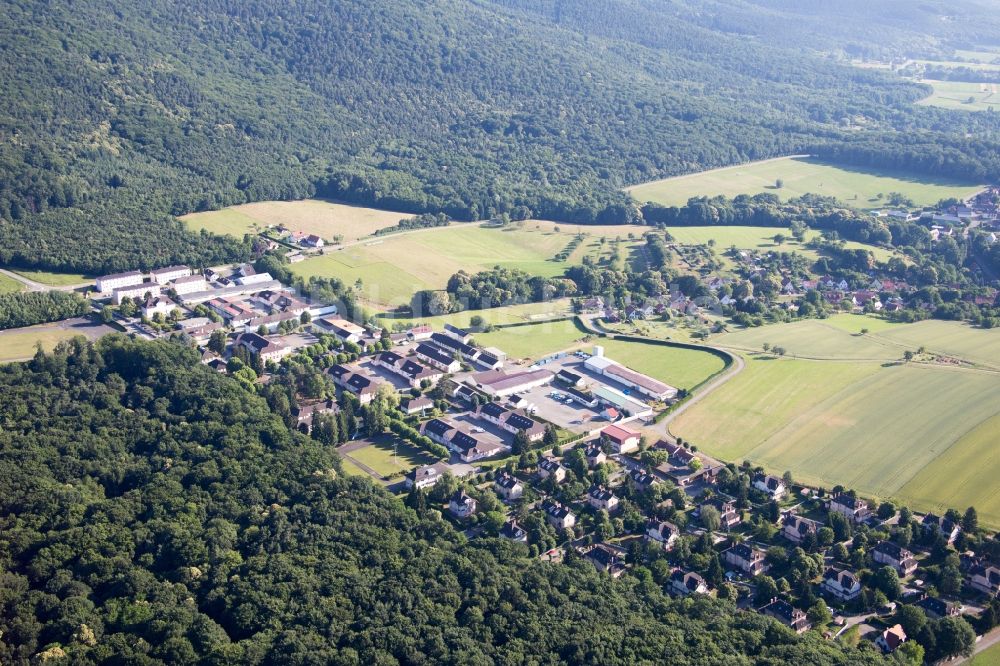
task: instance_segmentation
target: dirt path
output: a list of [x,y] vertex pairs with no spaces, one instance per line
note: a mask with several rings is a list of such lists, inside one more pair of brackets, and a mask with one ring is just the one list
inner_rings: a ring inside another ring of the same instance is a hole
[[83,287],[91,286],[89,282],[71,285],[57,286],[48,285],[38,282],[32,280],[14,272],[6,269],[0,268],[0,274],[7,276],[25,285],[29,291],[74,291]]

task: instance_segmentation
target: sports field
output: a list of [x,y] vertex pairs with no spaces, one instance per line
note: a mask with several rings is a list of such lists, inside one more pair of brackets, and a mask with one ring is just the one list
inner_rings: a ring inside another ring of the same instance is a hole
[[[887,196],[891,192],[898,192],[913,200],[916,205],[928,205],[949,197],[966,197],[981,189],[980,185],[887,171],[842,167],[803,157],[790,157],[763,161],[660,180],[631,187],[627,190],[639,202],[652,201],[667,205],[684,205],[691,197],[723,195],[731,197],[741,194],[775,193],[785,200],[808,193],[832,196],[851,206],[866,208],[881,206],[884,200],[877,197],[880,193]],[[776,188],[777,179],[783,180],[782,188]]]
[[575,320],[563,320],[499,329],[489,333],[476,334],[475,339],[480,345],[496,347],[507,353],[511,360],[525,359],[534,360],[555,352],[575,347],[579,349],[588,345],[583,341],[589,334],[577,326]]
[[[567,247],[575,235],[560,225],[527,223],[523,226],[500,229],[469,224],[431,230],[427,232],[385,237],[340,250],[329,250],[324,254],[293,265],[291,270],[305,277],[314,276],[338,277],[350,285],[361,278],[363,295],[369,300],[389,307],[409,303],[414,293],[421,289],[444,289],[449,278],[460,270],[475,272],[489,269],[497,265],[521,269],[533,275],[555,276],[563,273],[568,266],[579,263],[586,254],[599,260],[609,257],[614,238],[621,237],[623,259],[634,254],[636,262],[640,261],[641,227],[614,227],[616,236],[607,236],[603,245],[595,231],[563,261],[553,261],[554,257]],[[631,241],[626,238],[629,232],[635,236]],[[555,226],[561,227],[558,233],[553,230]]]
[[918,104],[951,109],[974,111],[1000,110],[1000,81],[991,84],[947,81],[924,80],[920,81],[933,87],[933,94],[919,101]]
[[[671,430],[725,460],[749,459],[779,473],[788,470],[804,481],[827,486],[840,483],[880,497],[895,497],[918,509],[976,506],[985,521],[1000,526],[1000,451],[996,446],[1000,432],[1000,331],[979,330],[957,322],[932,321],[895,325],[873,317],[839,315],[828,320],[812,320],[732,332],[715,337],[712,343],[740,350],[759,350],[764,342],[781,345],[800,358],[776,358],[758,353],[749,354],[745,370],[671,423]],[[931,353],[959,359],[967,366],[899,362],[903,351],[921,346]]]
[[[352,459],[371,468],[383,476],[390,476],[408,471],[414,467],[434,463],[436,459],[404,441],[386,436],[377,438],[371,445],[360,448],[345,454],[345,458]],[[393,448],[393,439],[396,441],[395,456]]]
[[391,329],[396,324],[414,325],[418,324],[427,324],[438,330],[449,324],[463,328],[469,327],[471,318],[475,316],[481,317],[485,323],[490,325],[535,322],[570,316],[572,312],[569,298],[537,303],[530,303],[479,310],[471,310],[433,317],[425,317],[416,319],[384,317],[380,318],[381,324]]
[[270,225],[284,224],[289,229],[317,235],[329,241],[339,234],[346,243],[369,235],[379,229],[396,225],[401,220],[412,216],[408,214],[310,199],[297,201],[269,201],[240,205],[219,210],[191,214],[180,217],[193,230],[205,229],[214,233],[239,237]]
[[595,343],[604,346],[606,356],[627,366],[678,388],[691,389],[725,367],[722,359],[708,352],[644,343],[619,340],[599,340]]
[[0,295],[4,294],[15,293],[21,291],[25,288],[22,283],[6,275],[0,274]]
[[976,655],[968,662],[968,666],[1000,666],[1000,644],[994,644],[993,646]]
[[39,327],[7,331],[0,333],[0,362],[5,362],[30,358],[36,353],[36,344],[40,342],[45,351],[49,352],[61,341],[70,339],[80,334],[79,331],[54,329],[46,327]]
[[[787,228],[742,226],[694,226],[690,227],[666,227],[668,231],[677,243],[688,245],[706,244],[710,239],[716,242],[716,251],[720,254],[732,246],[741,249],[800,253],[814,260],[818,259],[818,253],[790,238],[790,232]],[[845,246],[849,249],[863,249],[871,251],[878,261],[886,261],[892,256],[892,252],[884,248],[852,241],[848,241]],[[775,243],[774,236],[780,233],[789,238],[780,245]],[[819,232],[811,231],[806,234],[807,241],[820,236]]]

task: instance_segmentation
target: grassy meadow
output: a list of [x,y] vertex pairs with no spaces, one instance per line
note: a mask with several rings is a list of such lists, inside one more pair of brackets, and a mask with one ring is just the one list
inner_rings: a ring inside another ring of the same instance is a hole
[[16,293],[24,290],[25,286],[17,280],[6,275],[0,274],[0,295],[5,294]]
[[525,359],[536,360],[549,354],[572,348],[583,348],[594,342],[583,342],[588,336],[587,332],[579,328],[574,320],[562,320],[500,329],[487,333],[476,334],[475,339],[480,345],[496,347],[507,353],[509,358],[513,360]]
[[[747,369],[671,423],[671,430],[725,460],[748,459],[778,473],[788,470],[803,481],[829,486],[839,483],[876,496],[897,498],[918,509],[976,506],[985,522],[1000,526],[1000,490],[995,481],[1000,460],[996,446],[1000,423],[1000,332],[975,329],[957,322],[928,321],[911,324],[893,324],[872,316],[838,315],[826,320],[813,320],[735,331],[713,337],[712,343],[746,353]],[[925,346],[929,354],[962,362],[901,363],[902,352]],[[764,342],[785,347],[794,358],[777,358],[759,353]]]
[[644,343],[619,340],[600,340],[596,343],[603,345],[607,357],[677,388],[691,389],[726,367],[722,359],[708,352]]
[[436,329],[441,329],[446,323],[463,328],[471,326],[470,319],[475,316],[481,317],[485,324],[493,325],[538,322],[572,315],[570,298],[536,303],[529,303],[493,308],[485,310],[471,310],[437,316],[413,319],[385,316],[381,318],[381,324],[390,328],[395,324],[404,324],[408,326],[421,323],[430,325]]
[[395,225],[401,220],[412,216],[408,214],[312,199],[296,201],[269,201],[246,204],[213,211],[190,214],[180,217],[193,231],[204,229],[214,233],[241,237],[257,228],[263,228],[269,225],[283,224],[289,229],[317,235],[329,241],[335,236],[341,235],[347,243],[370,235],[377,230]]
[[[716,252],[721,254],[732,245],[740,249],[799,253],[815,261],[820,256],[817,252],[790,238],[789,229],[775,227],[731,226],[694,226],[690,227],[668,227],[667,230],[677,243],[688,245],[707,244],[709,240],[715,240]],[[886,261],[894,254],[888,249],[849,240],[844,246],[848,249],[863,249],[871,251],[878,261]],[[781,245],[775,243],[774,236],[780,233],[788,237]],[[811,231],[806,234],[806,241],[819,237],[820,233],[816,231]]]
[[0,332],[0,362],[6,362],[30,358],[35,354],[36,344],[40,343],[46,352],[51,352],[59,342],[70,339],[80,334],[79,331],[48,328],[43,325],[37,328],[27,328]]
[[990,84],[948,81],[924,80],[920,81],[933,87],[933,94],[919,101],[918,104],[957,110],[977,111],[1000,110],[1000,82]]
[[[971,195],[981,187],[976,184],[944,180],[934,180],[927,177],[887,171],[841,167],[805,157],[790,157],[752,163],[675,177],[634,186],[627,190],[640,202],[651,201],[667,205],[684,205],[691,197],[723,195],[731,197],[741,194],[775,193],[785,200],[807,193],[833,196],[849,205],[861,208],[868,208],[882,205],[876,195],[899,192],[910,198],[918,205],[930,205],[944,198]],[[774,187],[778,178],[784,182],[781,190]]]
[[93,281],[95,277],[77,273],[62,273],[36,270],[14,269],[9,270],[30,280],[53,287],[60,287],[71,286]]

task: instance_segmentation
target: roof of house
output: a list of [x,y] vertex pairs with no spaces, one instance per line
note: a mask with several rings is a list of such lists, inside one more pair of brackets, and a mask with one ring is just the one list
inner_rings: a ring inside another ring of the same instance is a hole
[[504,415],[507,411],[507,409],[498,403],[492,402],[488,402],[479,408],[480,413],[487,416],[498,419]]
[[883,641],[889,650],[889,651],[893,651],[906,641],[907,636],[904,630],[900,624],[896,624],[882,632],[881,636]]
[[468,336],[471,334],[465,330],[448,323],[444,324],[444,329],[451,332],[464,337]]
[[561,380],[569,383],[574,384],[582,380],[582,376],[578,374],[567,369],[563,368],[557,373],[556,377]]
[[831,499],[831,503],[836,503],[851,509],[854,510],[867,508],[868,504],[865,500],[860,499],[855,496],[845,493],[839,493]]
[[585,450],[585,456],[588,458],[596,458],[602,455],[605,455],[603,450],[600,445],[596,442],[592,442],[588,444]]
[[613,363],[604,369],[604,373],[624,380],[657,395],[669,393],[675,389],[671,386],[640,373],[636,372],[617,363]]
[[259,353],[264,353],[274,351],[279,351],[285,349],[285,345],[278,342],[269,340],[255,333],[245,333],[240,335],[236,339],[237,343],[248,347]]
[[888,541],[879,541],[873,549],[873,552],[879,552],[889,556],[896,560],[901,560],[912,556],[911,552],[892,542]]
[[631,438],[635,438],[639,436],[639,433],[618,425],[610,425],[601,430],[601,434],[606,436],[615,441],[621,443]]
[[474,375],[474,380],[481,385],[489,387],[495,391],[506,390],[541,381],[547,381],[555,375],[549,370],[540,369],[538,370],[521,372],[510,374],[500,371],[490,371]]
[[631,479],[638,485],[647,486],[656,484],[658,480],[655,476],[642,470],[633,470],[630,474]]
[[647,520],[647,533],[652,532],[660,537],[664,541],[668,541],[671,537],[679,534],[678,528],[672,523],[665,521],[660,521],[653,519]]
[[523,539],[526,535],[525,530],[519,525],[515,519],[509,519],[500,531],[500,536],[510,539]]
[[601,486],[595,485],[589,489],[588,494],[590,498],[599,501],[608,501],[615,498],[614,492],[602,485]]
[[804,612],[795,608],[791,604],[784,600],[776,598],[759,610],[778,617],[790,624],[797,620],[801,620],[804,616]]
[[726,552],[730,552],[744,560],[751,560],[763,556],[760,552],[752,547],[742,543],[732,545]]
[[475,499],[467,494],[464,489],[459,489],[450,497],[450,502],[461,505],[475,504]]
[[916,604],[921,607],[934,613],[940,616],[947,616],[954,606],[955,605],[937,597],[926,596]]
[[195,275],[184,276],[176,278],[173,282],[176,285],[205,282],[206,278],[200,274],[193,274]]
[[617,565],[621,566],[622,559],[618,551],[604,544],[597,544],[587,552],[587,557],[596,561],[606,567],[611,567]]
[[671,575],[671,580],[691,591],[697,590],[700,586],[707,585],[703,577],[694,572],[687,572],[678,568],[673,571]]
[[424,431],[434,434],[440,437],[443,436],[450,431],[454,429],[454,426],[438,418],[434,418],[426,422],[423,426]]
[[425,479],[433,479],[439,477],[448,469],[448,465],[443,462],[438,462],[433,464],[414,468],[407,476],[414,482]]
[[853,588],[859,582],[856,576],[850,571],[829,567],[824,573],[824,580],[835,582],[842,588],[847,589]]
[[192,270],[186,265],[175,265],[173,266],[169,266],[153,270],[151,272],[152,275],[160,275],[180,271],[188,271]]
[[761,474],[757,473],[753,478],[753,483],[762,483],[771,491],[775,491],[784,485],[782,479],[769,475]]
[[783,526],[787,527],[801,535],[807,534],[811,532],[816,532],[821,525],[819,522],[799,516],[793,513],[786,513],[783,519]]
[[413,398],[406,402],[406,408],[411,411],[414,410],[425,409],[433,406],[433,400],[426,396],[421,396],[417,398]]
[[511,489],[520,484],[520,481],[512,475],[506,472],[500,472],[495,479],[495,484],[499,487],[507,489]]
[[403,356],[391,351],[384,351],[376,355],[375,359],[382,364],[395,365],[403,360]]
[[539,461],[538,466],[541,469],[549,472],[553,472],[563,467],[557,459],[550,456],[545,456]]
[[449,365],[454,362],[453,358],[436,347],[425,343],[421,343],[415,348],[415,353],[424,356],[444,365]]
[[353,373],[346,379],[346,384],[357,393],[367,393],[376,390],[376,387],[372,380],[358,373]]
[[569,515],[573,515],[571,510],[566,506],[557,501],[547,497],[542,504],[542,510],[549,515],[558,518],[563,518]]

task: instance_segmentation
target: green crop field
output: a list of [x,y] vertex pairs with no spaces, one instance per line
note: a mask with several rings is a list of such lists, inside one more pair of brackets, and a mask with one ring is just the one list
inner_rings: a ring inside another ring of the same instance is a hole
[[588,337],[588,333],[579,328],[574,320],[563,320],[501,329],[488,333],[476,334],[475,339],[480,345],[496,347],[506,352],[511,359],[530,359],[534,360],[555,352],[575,347],[585,347],[584,338]]
[[[324,254],[293,265],[291,270],[305,277],[314,276],[337,277],[350,284],[361,278],[363,295],[370,301],[387,306],[407,304],[418,289],[443,289],[452,275],[460,270],[475,272],[489,269],[496,265],[518,268],[532,274],[554,276],[562,274],[568,266],[579,263],[586,254],[596,258],[609,255],[613,239],[622,236],[623,254],[644,242],[641,237],[642,228],[616,227],[617,236],[603,236],[609,240],[602,246],[596,233],[584,241],[566,261],[552,261],[553,257],[564,249],[574,237],[574,233],[550,223],[527,223],[523,226],[499,229],[467,224],[432,230],[427,232],[385,237],[341,250],[329,250]],[[626,239],[631,231],[635,239]]]
[[267,201],[241,205],[214,211],[189,214],[180,218],[193,230],[204,229],[214,233],[241,237],[257,228],[262,229],[269,225],[283,224],[289,229],[317,235],[329,241],[340,234],[346,243],[368,236],[379,229],[396,225],[399,221],[412,216],[408,214],[310,199],[297,201]]
[[23,290],[25,287],[22,283],[6,275],[0,274],[0,295],[4,294],[15,293]]
[[[876,195],[898,191],[919,205],[930,205],[944,198],[969,196],[980,189],[980,185],[879,170],[864,170],[833,165],[802,157],[791,157],[753,163],[676,177],[634,186],[627,189],[639,202],[652,201],[668,205],[684,205],[691,197],[704,196],[750,194],[769,192],[777,194],[784,200],[807,193],[812,193],[835,197],[849,205],[861,208],[879,207],[882,201]],[[778,179],[783,180],[783,188],[776,189],[775,184]]]
[[[716,252],[721,253],[733,246],[742,249],[752,250],[796,252],[815,260],[819,257],[817,252],[790,238],[779,245],[773,240],[775,235],[780,233],[789,238],[790,234],[789,229],[768,227],[738,226],[694,226],[692,227],[668,227],[667,230],[677,243],[688,245],[702,245],[713,239],[716,244]],[[844,246],[850,249],[863,249],[871,251],[878,261],[887,261],[894,254],[889,250],[876,246],[850,241]],[[811,231],[806,236],[807,241],[820,236],[819,232]]]
[[764,344],[783,347],[788,355],[804,358],[858,360],[895,360],[902,357],[904,349],[891,342],[883,340],[878,334],[859,335],[860,328],[870,327],[864,322],[853,332],[818,319],[805,319],[788,323],[738,330],[711,337],[711,344],[743,351],[761,351]]
[[921,82],[932,86],[934,92],[929,96],[919,101],[918,104],[951,109],[974,111],[1000,110],[1000,82],[989,84],[963,82],[925,80]]
[[678,388],[691,389],[721,370],[725,367],[722,359],[708,352],[637,342],[618,340],[599,340],[595,342],[604,346],[606,356],[624,365]]
[[425,317],[417,319],[385,317],[380,318],[381,324],[391,329],[396,324],[410,326],[420,323],[429,325],[440,330],[446,323],[463,328],[470,327],[470,319],[475,316],[480,316],[487,325],[535,322],[570,316],[572,312],[569,298],[537,303],[530,303],[493,308],[485,310],[472,310],[432,317]]
[[16,269],[8,269],[30,280],[54,287],[70,286],[93,281],[94,277],[81,274],[69,273],[62,273],[43,271]]
[[345,455],[371,468],[383,476],[390,476],[394,474],[407,471],[416,466],[432,464],[436,459],[404,441],[396,439],[395,456],[393,449],[393,438],[386,436],[377,438],[371,445],[351,451]]

